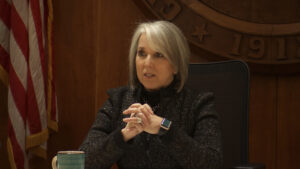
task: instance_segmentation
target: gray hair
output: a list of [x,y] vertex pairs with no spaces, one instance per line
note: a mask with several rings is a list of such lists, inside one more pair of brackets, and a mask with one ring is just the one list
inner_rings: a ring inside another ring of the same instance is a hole
[[135,88],[139,82],[137,77],[136,68],[136,63],[135,63],[138,45],[139,39],[142,33],[145,33],[150,48],[154,50],[163,54],[174,67],[177,72],[175,78],[176,82],[177,92],[181,91],[184,85],[188,75],[188,67],[189,63],[190,51],[186,38],[178,27],[172,23],[167,21],[155,21],[153,22],[148,22],[139,24],[134,33],[132,38],[131,43],[129,54],[129,84],[131,88]]

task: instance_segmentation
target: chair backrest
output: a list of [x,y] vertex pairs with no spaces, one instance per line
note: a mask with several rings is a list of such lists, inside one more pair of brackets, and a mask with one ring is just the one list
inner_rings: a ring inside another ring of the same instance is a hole
[[230,61],[214,62],[194,64],[190,64],[188,82],[187,80],[187,85],[199,91],[212,91],[215,95],[215,106],[220,115],[221,130],[222,130],[223,155],[224,163],[223,168],[226,169],[241,164],[246,164],[248,161],[248,122],[249,100],[249,70],[247,64],[241,61],[235,60]]

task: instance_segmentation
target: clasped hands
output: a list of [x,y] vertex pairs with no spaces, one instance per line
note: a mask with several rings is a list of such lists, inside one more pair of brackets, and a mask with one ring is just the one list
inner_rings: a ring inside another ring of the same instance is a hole
[[127,141],[144,131],[151,134],[156,134],[159,132],[161,121],[162,123],[163,118],[156,115],[154,113],[149,105],[147,104],[133,103],[129,108],[124,111],[123,110],[123,114],[130,114],[130,117],[126,118],[122,120],[128,124],[121,131],[125,142],[126,141]]

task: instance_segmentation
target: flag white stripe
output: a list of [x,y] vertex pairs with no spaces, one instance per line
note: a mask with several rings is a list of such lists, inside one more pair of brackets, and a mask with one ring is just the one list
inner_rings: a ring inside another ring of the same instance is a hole
[[28,4],[27,2],[29,1],[25,0],[12,0],[12,2],[15,7],[17,12],[26,27],[27,27],[28,17],[27,19],[28,11]]
[[26,134],[24,129],[25,127],[24,122],[21,116],[20,117],[20,113],[17,108],[13,99],[13,98],[10,87],[9,86],[8,95],[8,112],[10,120],[11,120],[12,128],[14,131],[16,140],[18,143],[22,151],[24,160],[24,167],[25,169],[29,169],[29,162],[28,158],[26,154],[25,148],[26,140]]
[[15,104],[11,91],[10,87],[9,86],[8,95],[8,111],[10,119],[12,123],[12,125],[17,141],[19,144],[24,154],[25,150],[25,130],[24,132],[25,125],[23,120]]
[[28,70],[25,58],[19,47],[16,42],[13,35],[11,33],[10,40],[10,57],[11,63],[18,77],[22,84],[26,91],[27,87],[27,70]]
[[35,94],[39,111],[42,128],[42,130],[46,128],[47,126],[46,106],[45,101],[45,92],[44,88],[45,88],[44,84],[44,80],[43,73],[41,65],[40,54],[38,43],[37,34],[35,27],[34,21],[33,19],[31,7],[30,6],[29,13],[29,17],[28,21],[29,21],[28,27],[29,39],[29,60],[30,70],[32,78],[34,89]]
[[[47,128],[47,109],[46,105],[47,101],[45,90],[48,82],[44,83],[48,76],[42,71],[47,71],[47,65],[42,65],[47,63],[47,51],[47,39],[48,35],[46,31],[47,27],[47,23],[44,23],[47,19],[44,13],[46,8],[44,6],[47,2],[44,0],[37,0],[39,4],[35,4],[38,9],[31,9],[32,0],[4,0],[16,10],[16,17],[11,17],[11,23],[16,23],[11,26],[0,20],[0,34],[5,36],[0,36],[0,45],[9,55],[11,65],[10,66],[14,72],[9,72],[9,75],[13,75],[12,73],[16,72],[16,78],[22,84],[9,84],[8,101],[9,120],[11,121],[12,125],[10,130],[14,132],[16,138],[15,143],[18,147],[18,151],[22,151],[22,154],[14,154],[15,161],[16,160],[24,158],[24,168],[29,169],[29,159],[34,155],[41,155],[40,153],[36,154],[30,149],[26,150],[26,140],[31,134],[31,124],[41,124],[41,131]],[[26,103],[29,104],[36,104],[38,109],[33,111],[40,111],[35,113],[39,113],[40,117],[38,121],[33,114],[27,114],[32,111],[25,107],[20,107],[18,102],[20,98],[27,97],[18,94],[26,94],[22,92],[18,93],[14,93],[19,90],[14,91],[15,87],[19,88],[28,92],[28,76],[31,76],[33,90],[31,94],[35,95],[37,103]],[[47,149],[47,141],[39,145],[42,149]],[[40,12],[40,21],[37,21],[38,18],[33,16],[36,12]],[[57,106],[54,106],[52,111],[56,110],[55,114],[57,119]],[[37,30],[40,31],[42,38],[38,37]],[[19,35],[23,32],[27,34],[17,37],[14,35]],[[27,113],[25,118],[19,113]],[[42,60],[40,51],[45,55]],[[14,22],[14,20],[19,18],[21,21]],[[16,33],[11,31],[14,30],[21,31]],[[36,25],[35,23],[40,24],[41,21],[41,25]],[[41,61],[45,61],[46,63],[41,63]],[[41,46],[43,50],[39,50]],[[56,97],[54,95],[50,97]],[[16,161],[14,162],[18,163],[20,162]]]
[[3,20],[0,20],[0,44],[8,54],[9,52],[8,53],[9,49],[9,42],[8,44],[9,34],[10,32],[6,25],[1,21]]

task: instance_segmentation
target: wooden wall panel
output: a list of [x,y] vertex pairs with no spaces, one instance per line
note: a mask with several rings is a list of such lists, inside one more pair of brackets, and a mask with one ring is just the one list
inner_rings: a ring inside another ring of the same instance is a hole
[[276,105],[277,91],[276,86],[277,80],[276,76],[265,75],[255,74],[252,73],[250,79],[250,99],[249,122],[249,161],[254,162],[258,162],[266,164],[267,169],[277,169],[276,166],[276,132]]
[[60,113],[60,119],[59,123],[60,130],[57,134],[53,134],[50,139],[49,150],[48,169],[51,158],[58,150],[75,149],[81,144],[94,120],[96,112],[106,99],[106,89],[127,84],[128,70],[128,64],[127,60],[129,43],[132,31],[136,24],[143,16],[133,2],[120,0],[114,1],[90,1],[83,3],[79,0],[73,1],[54,1],[55,27],[55,50],[58,104]]
[[9,166],[7,154],[7,146],[6,148],[7,135],[8,131],[7,130],[7,121],[8,117],[7,102],[7,86],[5,86],[0,80],[0,166],[1,166],[0,168],[9,168]]
[[[49,150],[48,152],[49,158],[47,164],[49,169],[51,158],[60,150],[64,150],[77,149],[81,143],[90,127],[90,125],[94,120],[95,95],[96,73],[96,68],[95,45],[94,41],[95,29],[94,23],[95,19],[94,13],[95,9],[94,1],[83,2],[79,0],[67,0],[63,1],[53,1],[54,11],[54,53],[56,69],[55,70],[56,82],[57,98],[59,113],[59,133],[53,133],[50,137],[48,146]],[[46,168],[44,164],[40,164],[39,168]]]
[[300,75],[294,75],[292,76],[280,76],[278,83],[278,113],[277,124],[278,131],[277,138],[277,163],[278,169],[299,169],[300,154],[299,156],[300,150],[300,125],[299,121],[300,117],[300,89],[299,91],[300,85]]
[[96,102],[95,113],[104,102],[107,98],[106,90],[110,88],[118,87],[122,85],[127,85],[128,73],[128,59],[129,47],[132,35],[137,24],[146,18],[132,1],[125,1],[121,0],[107,1],[104,0],[99,2],[98,9],[96,14],[97,22],[96,27],[98,31],[96,39],[96,56],[97,60],[96,73],[97,73],[96,77],[97,81],[96,88],[97,91],[95,96],[97,100]]

